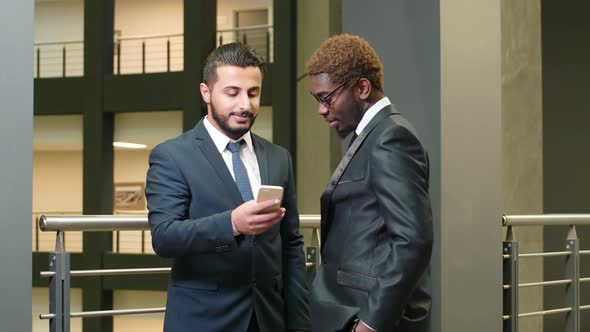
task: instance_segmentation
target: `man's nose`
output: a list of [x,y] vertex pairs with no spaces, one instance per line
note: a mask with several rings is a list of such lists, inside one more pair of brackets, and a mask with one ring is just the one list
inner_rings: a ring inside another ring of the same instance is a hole
[[320,115],[324,115],[328,113],[328,108],[322,103],[318,103],[318,108],[317,110]]
[[239,102],[239,106],[241,110],[248,111],[251,109],[251,104],[249,96],[247,94],[240,94]]

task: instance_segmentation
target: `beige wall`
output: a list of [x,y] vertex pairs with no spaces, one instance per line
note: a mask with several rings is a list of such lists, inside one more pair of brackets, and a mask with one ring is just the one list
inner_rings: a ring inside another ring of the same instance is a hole
[[115,183],[123,183],[136,182],[145,183],[147,170],[148,170],[148,161],[150,150],[115,150],[114,157],[114,179]]
[[[502,161],[503,213],[508,214],[543,214],[543,143],[541,55],[541,15],[540,0],[504,1],[502,3],[502,140],[503,156]],[[539,226],[514,229],[521,252],[543,252],[543,228]],[[519,312],[539,311],[543,309],[543,287],[520,289]],[[543,260],[539,258],[522,260],[519,272],[519,282],[523,283],[543,280]],[[543,317],[519,319],[520,331],[543,331]]]
[[35,151],[33,155],[33,212],[82,212],[82,151]]
[[[39,315],[49,313],[49,292],[48,288],[32,288],[32,332],[49,332],[49,320],[43,320],[39,319]],[[72,288],[70,296],[71,296],[70,308],[71,312],[82,312],[82,290],[78,288]],[[73,318],[71,321],[71,332],[82,332],[82,318]]]
[[340,141],[317,112],[317,103],[309,93],[309,79],[306,74],[305,64],[313,52],[321,43],[331,35],[339,32],[340,12],[333,6],[336,1],[330,0],[313,1],[311,0],[297,1],[297,76],[299,80],[297,84],[297,172],[298,204],[300,213],[311,214],[319,214],[319,198],[330,178],[332,172],[340,159]]
[[[150,308],[165,307],[166,303],[166,291],[124,291],[120,290],[113,293],[113,307],[119,309]],[[124,316],[114,316],[114,332],[162,332],[164,313],[149,314]]]

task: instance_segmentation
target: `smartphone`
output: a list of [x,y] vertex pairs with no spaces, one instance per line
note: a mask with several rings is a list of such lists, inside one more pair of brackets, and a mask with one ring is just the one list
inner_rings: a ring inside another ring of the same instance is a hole
[[[258,192],[256,201],[261,202],[266,200],[277,199],[282,202],[283,192],[283,187],[279,186],[261,185]],[[267,212],[272,211],[281,207],[281,202],[261,212]]]

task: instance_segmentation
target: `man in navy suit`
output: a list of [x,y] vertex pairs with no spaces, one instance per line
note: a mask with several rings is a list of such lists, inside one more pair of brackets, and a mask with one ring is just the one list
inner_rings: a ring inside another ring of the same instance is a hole
[[321,198],[321,264],[312,286],[311,307],[313,332],[355,331],[360,332],[427,332],[431,301],[428,266],[430,261],[433,237],[431,206],[428,192],[429,180],[428,157],[414,128],[393,106],[383,91],[383,67],[374,49],[364,40],[357,36],[344,34],[330,37],[314,53],[306,66],[310,75],[311,92],[318,102],[318,112],[345,140],[346,151]]
[[[163,330],[170,332],[197,331],[211,332],[292,331],[306,331],[310,329],[307,286],[304,279],[305,271],[302,236],[300,235],[291,157],[287,151],[250,132],[259,110],[262,79],[263,60],[250,49],[238,43],[222,45],[212,52],[206,60],[200,91],[209,113],[191,130],[178,137],[158,145],[151,153],[146,189],[153,248],[159,256],[173,258],[173,263]],[[284,187],[284,197],[279,209],[278,200],[254,201],[260,185],[275,185]]]

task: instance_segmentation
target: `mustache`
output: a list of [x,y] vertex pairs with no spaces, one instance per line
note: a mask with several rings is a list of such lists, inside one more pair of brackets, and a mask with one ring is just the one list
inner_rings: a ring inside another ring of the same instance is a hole
[[252,112],[247,111],[244,111],[240,112],[233,112],[229,113],[232,115],[236,115],[246,117],[253,118],[254,116]]

